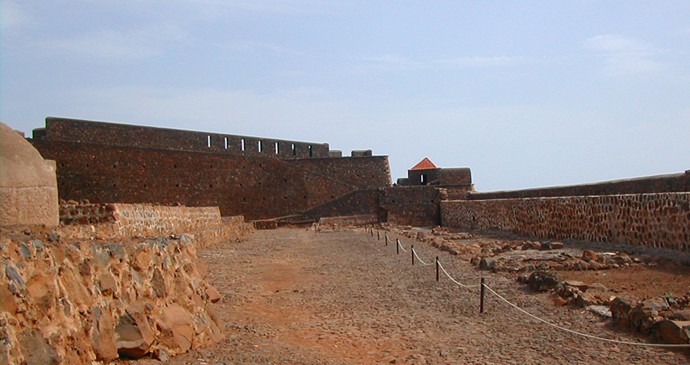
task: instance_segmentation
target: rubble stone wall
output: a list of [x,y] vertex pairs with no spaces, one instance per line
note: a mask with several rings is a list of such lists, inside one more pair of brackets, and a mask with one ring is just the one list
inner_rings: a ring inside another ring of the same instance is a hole
[[690,193],[679,193],[637,194],[514,199],[495,199],[471,201],[441,201],[441,218],[443,226],[472,230],[511,232],[526,236],[553,239],[569,239],[617,243],[685,251],[690,251]]
[[178,239],[157,238],[133,243],[101,243],[93,241],[51,242],[28,238],[0,237],[0,337],[0,363],[21,364],[90,364],[94,361],[111,361],[119,357],[138,358],[149,354],[165,362],[170,356],[218,342],[223,337],[212,304],[220,299],[220,294],[205,280],[205,270],[196,257],[197,247],[192,236],[183,235]]

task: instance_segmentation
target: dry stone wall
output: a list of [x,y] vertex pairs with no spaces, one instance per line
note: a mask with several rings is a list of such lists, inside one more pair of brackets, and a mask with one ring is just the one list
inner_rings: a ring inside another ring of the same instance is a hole
[[212,304],[220,299],[218,292],[205,279],[204,270],[196,258],[197,247],[192,236],[183,235],[178,239],[157,238],[128,244],[91,241],[51,242],[30,238],[0,237],[0,348],[0,363],[21,364],[90,364],[94,361],[110,361],[120,357],[137,358],[149,354],[162,360],[174,355],[217,342],[223,337]]
[[660,193],[656,194],[637,194],[516,199],[496,199],[469,201],[441,201],[441,213],[442,225],[470,230],[505,231],[527,236],[556,239],[570,239],[628,244],[690,252],[690,193]]

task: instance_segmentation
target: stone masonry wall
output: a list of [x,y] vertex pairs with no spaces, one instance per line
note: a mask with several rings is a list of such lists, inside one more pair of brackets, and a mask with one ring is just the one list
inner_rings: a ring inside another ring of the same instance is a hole
[[15,236],[0,236],[0,340],[0,364],[91,364],[95,361],[111,361],[119,357],[138,358],[149,354],[165,362],[170,356],[215,343],[223,337],[212,304],[220,299],[218,292],[205,279],[205,271],[196,258],[197,248],[192,237],[184,235],[178,239],[159,238],[127,244],[92,241],[49,242],[30,237],[23,238]]
[[470,200],[501,199],[547,197],[570,196],[607,195],[674,192],[690,192],[690,170],[683,173],[671,174],[601,182],[597,183],[551,187],[529,189],[509,191],[485,192],[471,192],[466,198]]
[[370,157],[354,157],[300,160],[289,161],[289,165],[304,172],[309,207],[313,207],[336,198],[349,192],[360,189],[373,189],[391,186],[389,165],[387,156],[372,156]]
[[[353,190],[379,184],[383,187],[389,183],[388,162],[386,157],[299,160],[294,163],[273,158],[268,158],[100,145],[94,144],[32,140],[33,145],[44,155],[57,161],[58,189],[61,199],[71,200],[87,199],[92,202],[153,203],[169,205],[177,203],[187,206],[219,206],[223,216],[243,215],[249,220],[278,217],[299,213],[311,207]],[[328,170],[328,166],[336,163],[327,160],[344,160],[337,165],[344,168]],[[364,176],[357,180],[357,175]]]
[[279,140],[275,139],[179,130],[140,126],[61,118],[47,117],[45,129],[37,129],[34,134],[34,138],[53,141],[98,143],[106,145],[202,152],[255,156],[275,157],[283,159],[322,158],[329,156],[329,144]]
[[221,217],[218,207],[195,207],[163,206],[147,204],[103,204],[81,203],[71,201],[61,205],[61,220],[64,225],[58,231],[65,237],[84,239],[126,239],[132,237],[147,237],[180,235],[184,233],[193,234],[197,239],[197,245],[205,247],[221,242],[226,242],[243,236],[251,231],[251,225],[244,222],[243,216]]
[[412,186],[408,187],[392,187],[383,190],[383,194],[380,199],[380,206],[387,211],[387,221],[399,225],[407,225],[423,227],[438,225],[440,223],[439,214],[439,203],[441,198],[439,189],[431,186]]
[[371,216],[376,216],[379,222],[388,222],[401,225],[424,226],[433,226],[439,224],[439,204],[441,197],[440,190],[432,186],[419,186],[417,187],[391,187],[376,189],[359,190],[330,201],[305,212],[304,217],[309,218],[364,215]]
[[660,193],[656,194],[638,194],[568,197],[512,199],[497,199],[470,201],[441,201],[441,218],[443,226],[472,230],[502,231],[540,238],[584,240],[626,244],[685,251],[690,251],[690,193]]

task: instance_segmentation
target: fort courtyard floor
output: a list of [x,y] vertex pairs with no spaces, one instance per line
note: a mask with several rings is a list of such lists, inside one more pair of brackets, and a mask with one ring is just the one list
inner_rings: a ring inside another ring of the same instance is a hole
[[[219,321],[225,329],[225,339],[215,346],[173,358],[171,364],[513,364],[672,364],[689,363],[688,351],[610,343],[577,336],[546,325],[519,313],[489,292],[486,296],[486,312],[479,315],[479,278],[482,274],[490,288],[532,314],[568,329],[606,338],[636,342],[647,342],[646,338],[625,330],[618,330],[594,314],[571,306],[554,306],[552,295],[531,292],[509,275],[478,270],[464,258],[443,252],[427,244],[415,243],[415,249],[421,258],[431,264],[437,255],[445,269],[458,281],[475,287],[463,289],[443,275],[437,283],[434,265],[411,264],[410,252],[397,254],[393,243],[387,246],[361,229],[318,233],[303,229],[259,230],[242,242],[225,244],[198,252],[201,260],[206,264],[210,280],[223,297],[216,307]],[[409,252],[411,240],[403,239]]]

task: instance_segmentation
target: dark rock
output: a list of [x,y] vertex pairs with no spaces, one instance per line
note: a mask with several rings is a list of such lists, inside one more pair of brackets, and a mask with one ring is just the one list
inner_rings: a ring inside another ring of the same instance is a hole
[[28,246],[23,242],[18,246],[23,257],[28,260],[31,259],[32,255],[32,253]]
[[628,326],[630,321],[629,316],[633,305],[631,301],[627,299],[617,297],[611,302],[610,306],[613,320],[618,324],[624,326]]
[[681,321],[665,320],[660,322],[659,327],[659,334],[662,339],[667,343],[676,344],[685,344],[690,343],[688,336],[688,332],[690,332],[690,321]]
[[528,284],[533,290],[540,291],[546,291],[550,290],[554,288],[559,284],[560,280],[558,276],[555,272],[535,271],[530,276],[528,280]]
[[479,264],[479,268],[482,270],[495,270],[496,268],[496,260],[492,258],[489,258],[485,257],[480,260]]
[[12,266],[8,265],[5,269],[6,275],[9,280],[13,282],[17,285],[19,289],[24,289],[26,284],[24,280],[17,270]]

